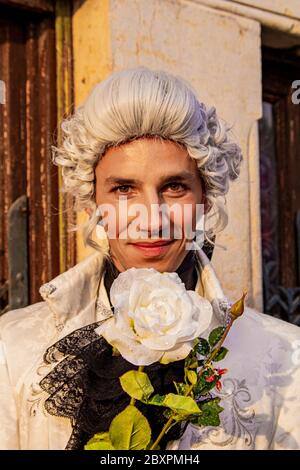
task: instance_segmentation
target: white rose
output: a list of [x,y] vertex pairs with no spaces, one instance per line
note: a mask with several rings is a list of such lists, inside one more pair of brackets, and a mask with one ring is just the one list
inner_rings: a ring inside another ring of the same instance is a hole
[[210,302],[193,291],[187,291],[184,284],[177,273],[161,273],[152,268],[130,268],[118,276],[113,283],[110,292],[111,301],[114,307],[114,315],[105,321],[97,328],[96,332],[104,337],[108,343],[117,348],[125,359],[135,365],[149,365],[158,361],[164,364],[185,358],[193,347],[195,339],[208,328],[212,315],[212,308]]

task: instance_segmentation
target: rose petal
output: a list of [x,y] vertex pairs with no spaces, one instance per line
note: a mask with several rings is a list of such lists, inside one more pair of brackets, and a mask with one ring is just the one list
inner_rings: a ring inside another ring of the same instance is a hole
[[206,330],[209,326],[213,315],[213,311],[211,303],[206,299],[202,297],[194,291],[187,291],[194,301],[195,305],[196,306],[198,311],[197,312],[196,318],[198,323],[197,334],[196,336],[198,336]]
[[101,335],[105,338],[108,343],[117,348],[121,355],[129,362],[135,365],[140,366],[146,366],[158,361],[162,355],[161,351],[150,350],[137,341],[126,338],[122,336],[122,332],[118,330],[115,326],[113,322],[109,322],[109,319],[102,323],[95,331],[97,334]]
[[168,363],[177,361],[186,358],[192,349],[193,347],[193,342],[191,341],[192,342],[187,342],[179,345],[173,349],[165,352],[160,360],[160,363],[164,364],[168,364]]
[[[114,325],[112,326],[117,330],[121,332],[121,335],[125,337],[133,340],[137,340],[138,338],[135,332],[130,323],[130,319],[128,319],[127,314],[123,314],[123,316],[121,312],[119,312],[109,319],[110,321],[110,325]],[[102,326],[101,324],[99,328]]]
[[177,340],[177,336],[163,335],[152,335],[147,338],[142,338],[141,341],[144,346],[150,349],[163,351],[163,352],[168,350],[173,349],[176,344]]
[[152,268],[132,268],[120,274],[113,283],[110,293],[112,302],[115,307],[115,314],[112,322],[107,319],[105,327],[101,325],[99,329],[108,342],[114,345],[127,360],[138,365],[148,365],[162,358],[163,363],[175,361],[186,357],[192,348],[194,339],[200,336],[209,327],[212,316],[212,307],[209,301],[193,291],[186,291],[185,286],[177,273],[161,273]]

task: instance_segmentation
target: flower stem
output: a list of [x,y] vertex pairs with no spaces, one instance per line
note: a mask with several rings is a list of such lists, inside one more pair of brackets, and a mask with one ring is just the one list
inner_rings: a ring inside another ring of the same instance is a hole
[[[218,353],[222,346],[231,328],[233,323],[238,317],[232,317],[223,334],[216,348],[212,351],[208,357],[200,370],[197,374],[198,378],[200,378],[201,377],[208,366],[213,360]],[[185,396],[189,396],[189,395],[192,390],[194,386],[195,385],[190,385],[185,395]]]
[[205,363],[208,364],[213,361],[215,357],[221,348],[226,338],[233,323],[236,319],[235,317],[232,317],[224,332],[222,336],[220,341],[219,341],[218,345],[212,352]]
[[[130,401],[130,405],[134,406],[136,401],[136,399],[132,397]],[[144,366],[139,366],[138,369],[139,372],[143,372],[144,368]]]
[[[232,317],[229,323],[226,327],[224,332],[217,346],[211,353],[206,360],[198,374],[197,375],[199,379],[202,376],[207,367],[213,360],[219,351],[223,344],[228,334],[233,323],[237,317]],[[171,415],[167,422],[166,422],[159,435],[149,450],[154,450],[161,440],[164,435],[168,430],[174,419],[175,415]],[[189,396],[193,389],[194,385],[192,383],[183,396]]]
[[157,446],[163,437],[166,432],[167,432],[169,428],[172,423],[173,419],[174,419],[172,415],[165,424],[156,440],[155,441],[152,445],[149,450],[155,450]]

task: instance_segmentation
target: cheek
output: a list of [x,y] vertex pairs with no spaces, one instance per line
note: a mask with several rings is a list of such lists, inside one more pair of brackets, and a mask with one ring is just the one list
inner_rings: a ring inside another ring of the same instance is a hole
[[97,207],[101,208],[103,209],[99,211],[104,215],[103,223],[109,239],[124,239],[128,238],[128,227],[132,221],[135,217],[128,215],[130,205],[124,201],[108,200]]
[[194,231],[196,227],[201,219],[201,215],[203,211],[203,205],[198,202],[194,196],[185,199],[185,202],[177,203],[176,210],[171,210],[170,215],[170,224],[173,226],[177,233],[181,233],[183,237],[190,238],[194,236]]
[[102,193],[98,190],[96,185],[96,195],[95,199],[96,201],[98,214],[101,215],[102,220],[102,224],[106,232],[109,239],[112,240],[116,238],[119,230],[118,223],[118,208],[112,199],[109,194]]
[[107,232],[109,240],[110,239],[117,239],[122,238],[122,233],[125,233],[127,225],[126,220],[126,214],[118,209],[118,207],[114,206],[114,209],[111,214],[106,220],[105,229]]

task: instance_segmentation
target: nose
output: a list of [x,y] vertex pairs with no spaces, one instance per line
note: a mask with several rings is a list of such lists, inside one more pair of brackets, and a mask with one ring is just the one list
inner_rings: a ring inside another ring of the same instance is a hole
[[141,214],[140,221],[140,232],[146,232],[148,237],[151,238],[159,237],[162,230],[162,215],[160,209],[160,204],[163,202],[158,192],[154,190],[150,190],[144,195],[142,203],[144,208]]

